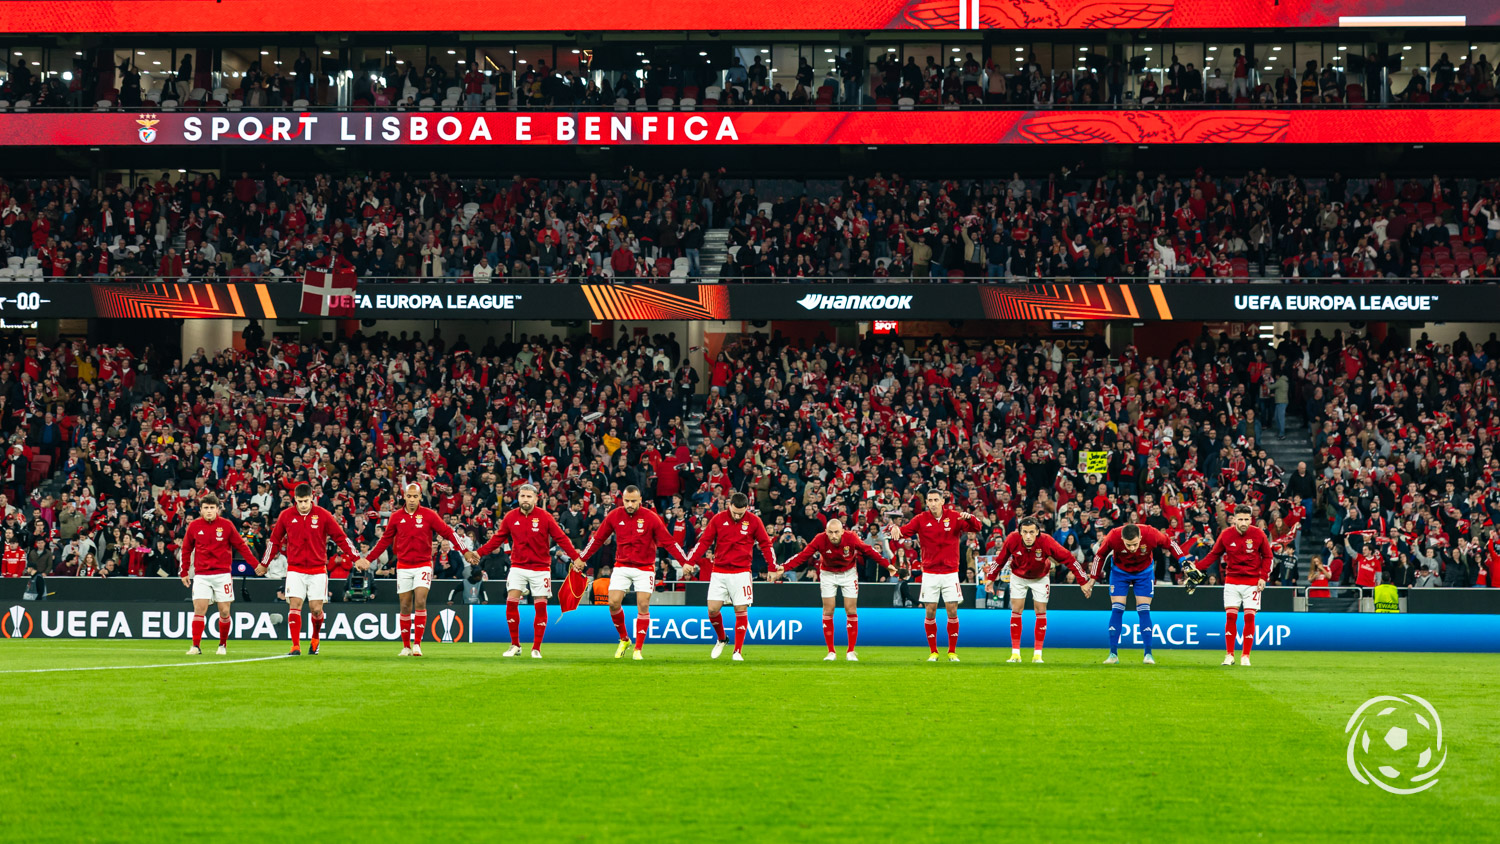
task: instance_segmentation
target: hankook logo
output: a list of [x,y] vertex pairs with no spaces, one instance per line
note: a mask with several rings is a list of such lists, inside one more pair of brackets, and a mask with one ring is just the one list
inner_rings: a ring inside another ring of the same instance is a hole
[[809,294],[796,301],[806,310],[812,311],[835,310],[911,310],[913,295],[845,295]]

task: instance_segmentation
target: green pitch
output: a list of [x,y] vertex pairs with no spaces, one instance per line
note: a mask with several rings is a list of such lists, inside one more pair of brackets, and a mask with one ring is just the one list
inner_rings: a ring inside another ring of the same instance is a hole
[[[319,656],[214,665],[284,652],[282,643],[232,643],[230,657],[202,656],[195,667],[25,673],[29,669],[182,664],[183,643],[0,641],[0,817],[10,841],[277,840],[757,841],[1204,840],[1488,837],[1500,809],[1500,656],[1257,652],[1254,668],[1220,668],[1221,653],[1158,651],[1161,665],[1141,666],[1138,651],[1122,651],[1122,666],[1101,666],[1102,651],[1049,651],[1047,665],[1006,665],[1007,650],[965,649],[962,664],[927,664],[914,649],[866,648],[859,664],[821,662],[817,648],[750,647],[744,664],[708,660],[707,647],[649,647],[645,663],[613,659],[611,646],[551,646],[545,660],[500,659],[500,645],[429,645],[422,660],[396,658],[397,645],[331,642]],[[1433,790],[1401,798],[1355,782],[1346,766],[1344,725],[1361,701],[1399,692],[1426,697],[1442,717],[1448,759]]]

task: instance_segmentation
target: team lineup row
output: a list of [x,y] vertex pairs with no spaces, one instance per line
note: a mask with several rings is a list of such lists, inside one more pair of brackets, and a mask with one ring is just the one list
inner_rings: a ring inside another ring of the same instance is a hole
[[[536,487],[526,484],[517,489],[518,506],[505,514],[486,544],[464,554],[471,562],[507,546],[511,560],[507,587],[508,657],[521,655],[519,602],[528,593],[536,604],[531,657],[541,659],[551,593],[550,566],[554,545],[572,561],[573,572],[582,572],[591,556],[612,539],[617,547],[608,591],[610,615],[620,638],[614,657],[621,658],[633,643],[622,606],[632,591],[637,601],[632,658],[641,661],[648,632],[657,554],[663,549],[690,573],[710,564],[707,612],[717,637],[710,656],[719,659],[729,641],[721,614],[725,603],[734,607],[733,661],[742,661],[753,590],[750,565],[757,546],[776,576],[815,559],[820,575],[827,660],[836,660],[834,613],[841,592],[846,613],[848,661],[858,661],[857,563],[868,558],[895,574],[899,567],[834,520],[790,560],[776,561],[769,533],[743,493],[731,494],[727,509],[712,516],[691,553],[686,553],[634,486],[628,487],[581,553],[539,501]],[[291,654],[301,655],[302,604],[310,609],[309,654],[317,654],[328,592],[328,545],[331,541],[363,571],[388,548],[396,557],[402,656],[421,656],[421,633],[427,626],[426,598],[433,579],[431,551],[435,536],[460,545],[458,537],[436,512],[422,504],[422,486],[412,482],[403,489],[403,506],[391,514],[376,545],[358,553],[332,514],[314,502],[312,486],[303,483],[294,490],[295,506],[279,514],[256,572],[263,575],[272,558],[286,554]],[[903,524],[892,522],[886,529],[894,542],[916,539],[930,663],[938,661],[937,610],[946,609],[948,660],[958,663],[959,543],[965,533],[985,530],[983,520],[947,507],[943,493],[933,490],[925,496],[925,509]],[[1090,598],[1096,578],[1032,519],[1023,517],[983,575],[992,594],[997,579],[1007,579],[1011,605],[1011,663],[1021,663],[1022,613],[1029,593],[1036,614],[1032,663],[1042,663],[1052,563],[1067,565]],[[1240,505],[1208,554],[1188,567],[1188,589],[1193,590],[1213,564],[1224,561],[1225,665],[1233,665],[1240,612],[1244,614],[1242,665],[1247,666],[1255,635],[1255,614],[1272,565],[1272,546],[1247,505]],[[234,599],[231,569],[234,550],[248,560],[257,559],[234,525],[220,515],[218,498],[210,493],[200,501],[200,515],[187,525],[181,551],[181,578],[193,593],[192,656],[200,653],[208,606],[215,603],[225,617]],[[1154,664],[1151,614],[1155,553],[1187,557],[1166,534],[1146,525],[1126,524],[1113,529],[1097,548],[1097,566],[1110,558],[1109,664],[1116,664],[1127,596],[1134,593],[1147,664]],[[226,653],[230,625],[220,625],[218,654]]]

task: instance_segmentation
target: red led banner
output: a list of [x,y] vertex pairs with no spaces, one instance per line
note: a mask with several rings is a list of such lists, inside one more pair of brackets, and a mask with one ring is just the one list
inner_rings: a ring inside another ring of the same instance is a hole
[[853,3],[811,3],[798,0],[736,0],[730,3],[685,3],[680,0],[637,0],[628,4],[604,0],[575,0],[569,3],[487,3],[470,0],[424,0],[417,8],[405,0],[323,0],[314,4],[284,0],[6,0],[0,3],[0,33],[314,32],[488,31],[501,32],[618,31],[785,31],[789,30],[962,29],[1054,30],[1061,29],[1229,28],[1492,25],[1500,22],[1500,5],[1490,0],[1158,0],[865,0]]
[[534,112],[226,113],[33,113],[0,115],[0,146],[408,145],[557,145],[1106,144],[1280,143],[1284,144],[1500,142],[1500,118],[1490,109],[1384,109],[1330,108],[1326,109],[1214,109],[1002,111],[998,110],[864,111]]

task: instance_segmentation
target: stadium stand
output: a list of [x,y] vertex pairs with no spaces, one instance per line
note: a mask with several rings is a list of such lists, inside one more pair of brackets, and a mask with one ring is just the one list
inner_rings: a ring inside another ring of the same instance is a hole
[[[297,279],[306,267],[342,254],[364,278],[439,279],[467,282],[703,277],[745,280],[911,279],[924,281],[1143,278],[1162,281],[1284,279],[1481,280],[1500,275],[1500,180],[1275,174],[1264,168],[1239,175],[1197,173],[1183,179],[1137,172],[1106,176],[1082,166],[1009,180],[911,179],[895,173],[850,174],[843,180],[749,180],[719,172],[652,174],[629,168],[617,179],[451,178],[447,175],[381,172],[369,177],[242,172],[224,180],[205,174],[105,187],[74,178],[0,181],[0,278]],[[713,230],[725,254],[711,264],[702,251]]]
[[[795,552],[834,514],[889,552],[877,529],[888,517],[917,508],[926,489],[940,488],[991,525],[964,550],[966,581],[1021,516],[1034,515],[1085,563],[1104,530],[1130,516],[1169,532],[1191,555],[1201,556],[1236,503],[1250,503],[1279,546],[1275,583],[1360,582],[1376,569],[1402,585],[1474,586],[1494,562],[1492,521],[1500,508],[1500,464],[1490,440],[1500,415],[1494,374],[1500,339],[1402,350],[1392,340],[1341,333],[1267,342],[1205,335],[1159,360],[1101,346],[1066,353],[1060,343],[930,339],[913,344],[872,336],[856,347],[745,334],[730,341],[709,365],[703,406],[692,355],[672,336],[569,339],[507,336],[472,345],[465,337],[356,335],[334,344],[267,343],[251,330],[246,349],[174,360],[86,342],[10,347],[0,368],[1,429],[7,441],[4,518],[8,546],[27,548],[25,566],[46,573],[105,577],[175,575],[174,545],[198,495],[215,489],[257,550],[296,482],[308,480],[366,548],[404,481],[422,481],[436,509],[464,532],[488,534],[500,503],[525,480],[538,483],[576,542],[631,483],[641,486],[685,545],[733,490],[751,493],[782,551]],[[1076,471],[1080,451],[1108,451],[1107,470],[1093,475]],[[1312,455],[1303,467],[1276,463],[1284,436]],[[438,553],[439,575],[458,565],[457,555]],[[1158,578],[1178,579],[1177,561],[1162,562]],[[663,559],[663,589],[678,579]]]
[[[1197,65],[1172,54],[1163,62],[1141,53],[1129,63],[1086,52],[1077,68],[1040,62],[1034,50],[1011,65],[969,50],[941,62],[931,54],[901,58],[896,49],[863,61],[852,51],[835,54],[821,71],[801,55],[796,68],[772,69],[757,56],[746,66],[737,55],[718,66],[705,59],[645,59],[638,73],[590,73],[586,66],[560,68],[568,44],[532,63],[481,62],[428,54],[426,64],[398,59],[394,50],[351,77],[351,95],[342,101],[327,72],[319,73],[305,50],[279,50],[284,59],[256,58],[234,73],[194,71],[192,50],[182,50],[183,61],[176,72],[141,67],[129,50],[116,67],[74,61],[64,80],[60,70],[33,72],[25,60],[7,64],[0,82],[0,98],[9,103],[27,102],[30,109],[220,111],[337,108],[357,111],[571,107],[622,109],[906,107],[1086,106],[1130,103],[1145,106],[1203,105],[1250,106],[1408,104],[1480,104],[1494,101],[1494,68],[1487,55],[1474,50],[1453,58],[1436,43],[1430,65],[1406,66],[1399,79],[1382,77],[1373,61],[1339,51],[1302,62],[1300,67],[1265,65],[1238,47],[1219,55],[1204,53],[1201,43],[1193,49],[1205,59]],[[1275,62],[1282,47],[1260,46]],[[1222,55],[1221,66],[1207,66]]]

